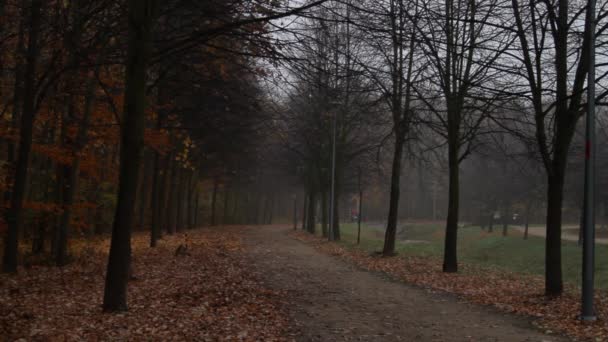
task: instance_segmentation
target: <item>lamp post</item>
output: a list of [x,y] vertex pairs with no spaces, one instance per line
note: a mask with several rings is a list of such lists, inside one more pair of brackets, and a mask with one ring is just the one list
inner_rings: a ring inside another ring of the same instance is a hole
[[333,119],[332,136],[332,151],[331,174],[330,204],[329,227],[328,238],[329,242],[334,240],[334,214],[335,200],[335,196],[336,158],[336,147],[337,125],[337,111],[334,111]]
[[588,7],[589,51],[589,60],[587,102],[586,131],[585,158],[584,201],[583,218],[584,216],[583,233],[583,259],[582,282],[582,301],[581,320],[586,321],[595,321],[596,318],[593,305],[594,289],[594,268],[595,226],[595,197],[594,193],[595,181],[595,81],[595,0],[588,0]]

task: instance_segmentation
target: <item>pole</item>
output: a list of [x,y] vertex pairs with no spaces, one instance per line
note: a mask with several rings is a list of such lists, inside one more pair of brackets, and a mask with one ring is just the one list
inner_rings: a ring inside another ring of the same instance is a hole
[[359,191],[359,205],[357,217],[358,223],[358,225],[357,244],[360,244],[361,228],[362,212],[362,208],[363,192],[361,182],[361,168],[359,167],[358,181]]
[[435,221],[437,220],[436,215],[436,206],[437,188],[437,183],[435,180],[433,183],[432,208],[432,213],[433,221]]
[[584,208],[583,212],[584,222],[583,255],[582,288],[582,305],[581,320],[586,321],[595,321],[596,318],[593,306],[594,288],[594,267],[595,221],[594,209],[595,201],[594,191],[595,183],[595,75],[595,0],[588,0],[588,4],[589,46],[589,63],[587,101],[586,132],[585,173],[584,192]]
[[337,111],[334,111],[333,119],[332,138],[332,153],[331,176],[330,204],[329,227],[328,240],[333,242],[334,236],[334,217],[335,195],[335,178],[336,156],[336,146],[337,124]]

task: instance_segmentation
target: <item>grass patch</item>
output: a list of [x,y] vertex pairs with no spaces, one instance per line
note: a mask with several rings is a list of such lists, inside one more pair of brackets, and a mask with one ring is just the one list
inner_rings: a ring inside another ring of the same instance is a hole
[[[523,240],[523,234],[514,228],[509,228],[508,236],[502,237],[502,226],[498,227],[491,233],[486,232],[475,226],[459,228],[458,241],[458,251],[459,263],[472,264],[499,270],[505,270],[520,273],[544,275],[544,238],[531,236],[527,240]],[[411,255],[439,258],[443,257],[443,225],[434,223],[406,223],[404,229],[398,229],[399,240],[396,245],[397,252],[404,257]],[[361,244],[356,246],[357,232],[357,225],[350,223],[341,224],[342,244],[349,248],[359,248],[371,253],[382,250],[384,235],[384,228],[375,226],[362,225]],[[564,281],[575,286],[579,285],[581,280],[581,267],[582,251],[576,242],[564,241],[562,245],[562,256]],[[596,287],[604,289],[608,289],[608,264],[601,261],[608,259],[608,246],[597,244],[596,249]],[[406,239],[418,241],[414,244],[403,240]]]

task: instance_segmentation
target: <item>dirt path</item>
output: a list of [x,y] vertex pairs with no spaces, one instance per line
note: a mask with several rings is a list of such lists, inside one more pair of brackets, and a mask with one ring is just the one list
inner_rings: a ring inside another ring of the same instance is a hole
[[292,320],[299,330],[298,341],[566,341],[561,338],[543,334],[534,328],[527,319],[502,314],[492,309],[463,303],[453,296],[433,293],[389,280],[380,275],[360,270],[338,259],[322,254],[311,247],[289,237],[285,229],[265,227],[248,228],[243,238],[254,270],[269,287],[286,291],[289,299],[288,308]]
[[[578,227],[572,226],[564,226],[562,232],[562,241],[569,241],[578,242],[578,235],[563,230],[570,229],[574,229]],[[529,227],[529,234],[535,236],[542,237],[546,237],[546,227]],[[608,245],[608,238],[602,238],[596,237],[595,242],[597,244]],[[515,226],[517,230],[523,233],[525,231],[525,227]]]

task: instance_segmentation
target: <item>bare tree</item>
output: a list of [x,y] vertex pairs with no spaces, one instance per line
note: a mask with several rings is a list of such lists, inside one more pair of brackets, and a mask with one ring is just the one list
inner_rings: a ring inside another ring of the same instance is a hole
[[470,153],[474,147],[475,138],[482,128],[484,120],[496,101],[496,97],[486,88],[497,75],[492,66],[511,43],[511,36],[494,27],[500,18],[501,0],[447,0],[443,2],[426,1],[422,3],[423,11],[419,32],[424,43],[423,48],[430,61],[429,88],[423,99],[433,117],[428,122],[437,133],[444,138],[448,148],[449,186],[448,214],[447,216],[443,268],[444,272],[457,272],[457,236],[459,217],[460,172],[459,165]]
[[[560,295],[563,290],[563,283],[561,253],[562,209],[568,153],[577,124],[584,111],[583,97],[585,89],[585,81],[588,70],[589,18],[581,18],[586,11],[583,5],[565,0],[534,2],[512,0],[512,17],[520,48],[509,57],[519,60],[523,68],[510,68],[510,73],[517,79],[524,80],[520,83],[515,82],[512,92],[521,94],[520,99],[531,107],[528,123],[532,124],[538,149],[547,177],[546,249],[545,254],[545,294],[551,297]],[[606,26],[598,25],[598,31],[604,31]],[[606,18],[604,13],[597,18]],[[600,98],[606,97],[605,92]]]

